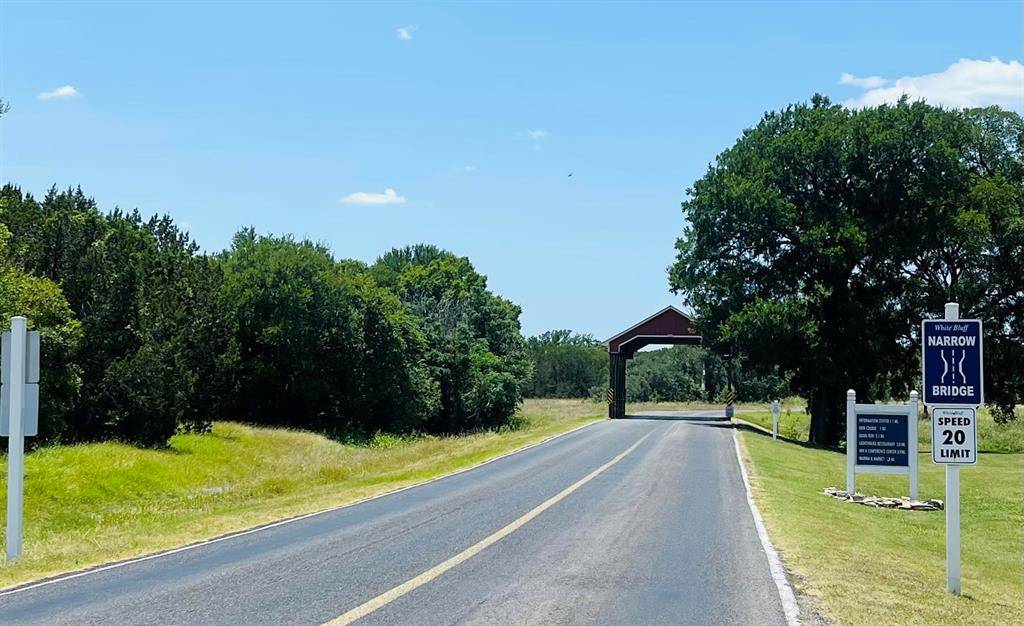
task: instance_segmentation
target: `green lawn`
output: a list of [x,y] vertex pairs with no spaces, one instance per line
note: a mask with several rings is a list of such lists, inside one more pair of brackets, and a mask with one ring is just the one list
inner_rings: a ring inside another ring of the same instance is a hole
[[[990,412],[984,408],[979,411],[978,430],[978,438],[980,449],[985,452],[1002,453],[1024,453],[1024,414],[1018,406],[1018,419],[1007,424],[998,424],[993,421]],[[783,403],[779,423],[779,432],[780,436],[799,441],[807,441],[809,429],[809,419],[800,400],[792,399]],[[769,408],[763,405],[744,405],[737,408],[736,417],[771,430],[772,424],[772,416]],[[930,451],[931,433],[931,422],[926,418],[918,421],[919,451]]]
[[[628,402],[626,410],[626,414],[637,414],[646,411],[698,410],[712,410],[725,411],[725,403],[717,402],[704,402],[690,401],[688,402]],[[733,406],[736,413],[756,412],[765,409],[765,405],[761,403],[738,403]],[[788,408],[802,412],[805,405],[802,399],[794,397],[783,400],[782,405],[784,409]]]
[[[807,447],[748,430],[740,435],[758,503],[770,533],[797,585],[831,619],[844,624],[932,623],[939,624],[1020,624],[1024,607],[1024,464],[1022,424],[995,425],[986,414],[978,429],[981,450],[1018,449],[1018,453],[990,452],[981,454],[978,466],[961,469],[961,484],[963,596],[956,598],[945,592],[944,513],[875,509],[838,501],[820,493],[825,486],[845,487],[845,457],[842,453]],[[928,437],[928,421],[921,421],[920,497],[944,499],[944,468],[931,464]],[[907,495],[907,477],[857,474],[858,492],[874,495]],[[794,410],[779,426],[783,436],[806,436],[806,417]],[[736,417],[770,427],[771,414],[763,409]]]
[[[168,450],[145,450],[114,443],[46,447],[29,453],[26,460],[24,557],[12,564],[0,564],[0,588],[41,577],[169,548],[375,495],[468,466],[603,417],[605,405],[585,401],[527,400],[522,410],[518,429],[453,437],[378,438],[369,445],[346,445],[312,433],[217,422],[209,434],[175,436]],[[0,456],[0,493],[6,493],[6,457]],[[5,524],[0,522],[0,542]]]

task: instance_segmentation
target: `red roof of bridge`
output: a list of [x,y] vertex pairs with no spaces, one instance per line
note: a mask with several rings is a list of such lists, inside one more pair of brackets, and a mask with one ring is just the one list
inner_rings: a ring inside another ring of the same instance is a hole
[[669,306],[604,342],[610,353],[621,353],[630,357],[639,349],[650,344],[700,344],[700,337],[692,320],[673,306]]

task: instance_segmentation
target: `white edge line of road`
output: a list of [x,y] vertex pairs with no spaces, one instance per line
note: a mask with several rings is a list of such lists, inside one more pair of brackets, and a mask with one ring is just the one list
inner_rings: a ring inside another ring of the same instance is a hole
[[777,588],[788,626],[798,626],[800,622],[799,618],[800,610],[793,590],[787,579],[781,560],[768,535],[761,515],[754,500],[747,472],[742,459],[742,452],[740,446],[738,429],[733,429],[734,446],[742,480],[744,485],[748,504],[752,514],[757,532],[769,565],[772,578]]
[[419,487],[460,474],[552,441],[606,420],[599,419],[568,430],[488,459],[474,465],[462,468],[416,483],[347,503],[296,516],[189,544],[179,547],[104,565],[99,565],[46,579],[0,590],[0,598],[77,578],[110,570],[183,552],[266,530],[343,509]]

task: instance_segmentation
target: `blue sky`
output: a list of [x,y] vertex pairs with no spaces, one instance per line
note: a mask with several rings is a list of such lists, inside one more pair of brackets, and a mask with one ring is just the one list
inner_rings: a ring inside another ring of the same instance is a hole
[[429,241],[470,257],[494,290],[522,305],[525,333],[568,327],[604,338],[678,299],[668,292],[666,270],[683,225],[679,207],[688,186],[762,113],[821,92],[840,102],[871,103],[903,90],[952,106],[997,101],[1021,110],[1021,3],[705,4],[199,4],[2,4],[0,8],[0,97],[13,105],[0,124],[0,178],[40,195],[51,185],[80,185],[107,210],[115,206],[172,214],[208,250],[221,250],[240,225],[327,242],[337,256],[371,261],[390,247]]

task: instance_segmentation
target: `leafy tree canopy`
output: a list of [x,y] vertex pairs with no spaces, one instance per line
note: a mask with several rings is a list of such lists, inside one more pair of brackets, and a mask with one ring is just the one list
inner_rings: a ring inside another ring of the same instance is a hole
[[323,245],[288,237],[258,236],[251,228],[238,232],[227,252],[208,256],[167,216],[144,219],[138,211],[102,213],[80,189],[50,190],[41,201],[9,184],[0,190],[0,315],[25,314],[43,332],[44,370],[42,441],[116,439],[147,446],[163,446],[176,431],[206,429],[215,417],[319,429],[344,435],[417,431],[450,432],[510,424],[531,366],[519,328],[519,307],[487,290],[486,280],[466,259],[428,245],[392,251],[372,268],[355,260],[336,260]]
[[538,336],[528,338],[527,342],[533,362],[533,376],[523,389],[530,397],[581,397],[602,396],[607,380],[608,356],[605,347],[591,335],[574,333],[565,329],[548,331]]
[[969,111],[946,110],[915,101],[850,111],[818,95],[810,102],[769,113],[727,150],[691,188],[682,208],[687,224],[676,246],[679,255],[669,271],[671,289],[684,295],[699,317],[704,341],[722,352],[736,350],[746,355],[751,366],[784,373],[795,392],[808,397],[812,416],[811,441],[835,445],[843,434],[845,389],[854,387],[863,401],[903,396],[918,382],[919,319],[940,314],[945,301],[960,301],[962,315],[986,320],[986,397],[1005,418],[1024,396],[1024,321],[1024,273],[1019,270],[1024,253],[1022,151],[1024,125],[1019,115],[994,108]]
[[10,255],[12,234],[0,223],[0,325],[4,331],[9,329],[9,318],[15,315],[23,315],[30,321],[30,330],[40,331],[41,355],[41,383],[48,393],[42,395],[40,411],[46,418],[40,420],[39,435],[32,443],[57,441],[67,428],[81,383],[79,370],[72,360],[81,337],[81,328],[58,286],[48,279],[29,275],[17,268]]
[[521,386],[531,373],[531,362],[519,325],[520,307],[488,291],[486,277],[478,273],[468,259],[429,245],[422,244],[388,251],[369,270],[381,286],[391,288],[419,321],[428,345],[427,361],[432,377],[440,388],[440,410],[429,422],[431,430],[441,432],[498,426],[508,423],[521,399]]

